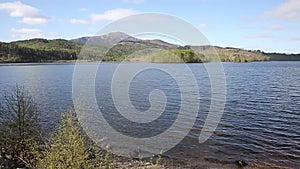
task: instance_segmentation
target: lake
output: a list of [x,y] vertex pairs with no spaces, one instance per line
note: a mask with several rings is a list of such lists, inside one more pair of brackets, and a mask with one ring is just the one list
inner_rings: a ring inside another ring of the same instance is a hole
[[[200,108],[195,123],[187,136],[175,147],[165,154],[171,157],[185,159],[206,160],[225,164],[229,164],[241,159],[251,163],[255,163],[270,167],[282,167],[295,168],[300,167],[300,62],[254,62],[250,63],[223,63],[226,79],[226,85],[227,91],[225,109],[221,120],[213,135],[204,144],[199,144],[198,139],[210,106],[211,89],[208,76],[203,64],[187,64],[194,74],[200,89],[192,92],[199,92],[200,99],[194,102],[200,101]],[[48,63],[46,64],[0,64],[0,93],[3,94],[16,86],[16,84],[23,85],[35,99],[42,114],[42,124],[45,130],[52,130],[58,122],[60,112],[65,111],[73,106],[72,93],[72,80],[75,63]],[[154,89],[159,89],[165,92],[168,100],[166,107],[167,114],[158,122],[154,125],[140,126],[144,128],[143,133],[150,137],[168,128],[174,121],[176,114],[170,113],[179,111],[180,101],[180,92],[175,80],[160,71],[150,70],[139,74],[134,78],[129,89],[130,100],[135,108],[140,111],[145,111],[151,107],[148,97],[150,92]],[[118,63],[101,63],[96,76],[96,97],[100,108],[108,118],[118,119],[113,125],[129,136],[142,130],[130,124],[123,128],[118,124],[127,124],[116,116],[114,107],[109,94],[109,84],[111,80],[112,74]],[[160,64],[175,69],[181,64]],[[127,63],[130,64],[145,64],[143,63]],[[81,63],[87,65],[96,63]]]

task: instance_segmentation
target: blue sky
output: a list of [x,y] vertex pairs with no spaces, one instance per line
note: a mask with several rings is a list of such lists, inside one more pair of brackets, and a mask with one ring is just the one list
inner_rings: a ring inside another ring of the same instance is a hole
[[122,17],[145,12],[155,12],[173,15],[185,20],[199,29],[208,39],[212,45],[237,47],[247,49],[258,49],[270,52],[275,52],[300,53],[300,0],[251,0],[247,1],[237,0],[187,0],[185,1],[173,0],[85,0],[71,1],[51,0],[30,0],[14,1],[0,0],[0,19],[1,23],[0,36],[0,41],[6,42],[37,37],[50,38],[48,39],[61,38],[70,39],[82,36],[93,35],[106,25]]

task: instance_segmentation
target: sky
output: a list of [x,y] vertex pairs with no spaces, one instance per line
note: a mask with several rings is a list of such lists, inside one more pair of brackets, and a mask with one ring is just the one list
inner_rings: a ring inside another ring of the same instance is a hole
[[57,38],[70,39],[85,36],[90,36],[94,35],[102,28],[108,24],[127,16],[145,13],[160,13],[167,14],[181,18],[199,29],[204,35],[209,40],[210,44],[225,47],[235,47],[253,50],[259,50],[271,52],[300,53],[300,0],[192,0],[118,0],[75,0],[71,1],[67,0],[24,0],[16,1],[0,0],[0,41],[7,42],[18,40],[34,38],[42,38],[53,39]]

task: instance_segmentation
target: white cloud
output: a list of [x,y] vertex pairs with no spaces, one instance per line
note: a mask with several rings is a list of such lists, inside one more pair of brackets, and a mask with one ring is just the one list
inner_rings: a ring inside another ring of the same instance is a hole
[[122,2],[131,3],[136,3],[134,4],[142,3],[145,1],[143,0],[122,0]]
[[99,14],[91,14],[90,17],[93,22],[108,20],[109,21],[114,21],[122,18],[125,17],[139,13],[136,11],[131,9],[127,9],[117,8],[119,9],[110,10],[103,12],[105,13]]
[[70,23],[75,24],[87,24],[90,23],[86,20],[80,19],[74,19],[74,18],[70,20]]
[[15,17],[22,17],[22,18],[21,22],[27,24],[44,24],[48,22],[48,18],[39,12],[38,9],[35,8],[31,6],[24,4],[23,3],[19,1],[14,1],[16,2],[12,2],[0,3],[0,10],[4,10],[10,13],[10,16]]
[[296,21],[300,21],[300,1],[298,0],[288,0],[288,1],[279,5],[279,6],[272,10],[264,13],[263,16],[269,18],[276,18],[285,20]]
[[283,28],[283,26],[278,24],[274,24],[269,27],[269,28],[273,30],[282,30]]
[[246,36],[246,38],[251,39],[266,39],[275,38],[273,36],[269,35],[260,34],[258,35],[254,35]]
[[88,9],[86,8],[80,8],[79,10],[83,12],[88,11]]
[[198,28],[202,29],[200,28],[204,28],[208,27],[208,24],[200,24],[199,23]]
[[37,29],[30,29],[24,28],[18,29],[12,28],[11,31],[12,34],[11,35],[13,38],[22,39],[38,38],[42,38],[43,36],[43,34],[41,30]]
[[24,17],[21,22],[23,23],[30,24],[44,24],[48,22],[48,19],[46,18],[38,18]]

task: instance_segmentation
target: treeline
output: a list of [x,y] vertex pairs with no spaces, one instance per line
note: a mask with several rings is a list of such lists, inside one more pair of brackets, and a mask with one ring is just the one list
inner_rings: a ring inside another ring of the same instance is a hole
[[199,63],[204,62],[204,60],[205,56],[202,54],[194,51],[190,49],[168,49],[170,50],[165,50],[159,51],[155,53],[149,55],[151,62],[173,63],[183,63],[181,62],[188,63]]
[[[127,41],[123,41],[113,46],[106,51],[104,57],[103,55],[102,61],[117,61],[130,60],[134,58],[144,57],[149,55],[150,54],[156,53],[157,50],[165,50],[172,49],[172,47],[169,47],[155,43],[153,43],[150,41],[145,40],[133,41],[129,40]],[[146,60],[149,61],[151,60]]]
[[101,59],[104,61],[124,61],[122,60],[135,61],[157,62],[164,63],[191,63],[214,62],[220,61],[225,62],[241,62],[264,61],[268,61],[269,57],[261,53],[257,52],[253,52],[235,48],[223,48],[211,46],[182,46],[174,48],[163,47],[158,45],[138,43],[127,42],[125,43],[117,44],[107,51],[106,55]]
[[256,52],[249,52],[241,49],[231,48],[223,48],[210,46],[204,47],[192,47],[187,46],[183,47],[180,47],[176,49],[164,50],[166,51],[159,52],[155,54],[150,57],[152,62],[181,62],[190,63],[213,62],[219,62],[217,61],[226,62],[243,62],[264,61],[268,61],[269,57],[260,53]]
[[115,45],[109,44],[89,44],[85,45],[79,42],[60,39],[53,40],[41,39],[32,39],[30,40],[19,41],[8,43],[0,43],[0,63],[7,62],[43,62],[65,60],[74,60],[79,59],[79,60],[102,61],[121,61],[125,60],[132,61],[130,60],[152,62],[177,62],[194,63],[218,61],[229,62],[240,62],[263,61],[269,60],[269,56],[261,52],[244,50],[235,48],[225,48],[210,46],[179,46],[171,45],[167,46],[162,43],[155,43],[155,41],[140,40],[130,41],[122,41]]
[[270,58],[262,53],[255,51],[250,51],[237,48],[226,47],[228,48],[215,47],[215,49],[219,56],[222,62],[244,62],[263,61],[268,61]]
[[275,53],[263,53],[268,56],[269,56],[271,61],[300,61],[300,54],[291,54]]
[[69,41],[63,40],[53,40],[49,41],[44,39],[33,39],[35,40],[22,41],[18,42],[6,43],[0,43],[0,62],[41,62],[45,61],[66,60],[72,60],[77,59],[77,56],[80,50],[81,46],[73,43],[71,47]]

